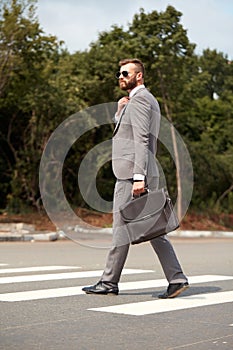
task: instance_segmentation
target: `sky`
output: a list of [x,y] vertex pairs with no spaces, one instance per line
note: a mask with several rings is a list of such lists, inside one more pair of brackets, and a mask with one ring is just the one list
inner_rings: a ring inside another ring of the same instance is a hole
[[109,0],[38,0],[37,5],[37,13],[40,24],[45,33],[57,36],[58,40],[63,40],[67,49],[71,53],[88,49],[91,42],[95,42],[98,38],[99,33],[103,31],[111,31],[111,25],[123,26],[124,29],[128,29],[128,24],[131,23],[134,16],[142,7],[147,14],[155,10],[159,12],[165,11],[167,6],[171,5],[182,13],[181,22],[183,26],[187,31],[188,38],[191,42],[196,44],[196,53],[201,54],[203,50],[209,48],[214,49],[227,55],[229,59],[233,59],[233,0],[160,0],[117,0],[113,1]]

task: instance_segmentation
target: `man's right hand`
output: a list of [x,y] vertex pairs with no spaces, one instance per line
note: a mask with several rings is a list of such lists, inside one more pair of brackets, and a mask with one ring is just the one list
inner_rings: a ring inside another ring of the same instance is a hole
[[121,98],[118,102],[118,106],[117,115],[118,115],[120,114],[122,110],[129,101],[129,97],[127,96],[125,96]]

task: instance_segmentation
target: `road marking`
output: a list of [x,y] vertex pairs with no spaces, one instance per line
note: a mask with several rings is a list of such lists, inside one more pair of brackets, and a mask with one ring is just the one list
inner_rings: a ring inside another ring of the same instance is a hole
[[[167,280],[163,279],[158,279],[160,280],[152,280],[142,281],[128,282],[120,283],[119,286],[120,291],[136,289],[142,289],[151,288],[162,287],[167,286]],[[189,283],[194,284],[200,283],[204,283],[228,280],[233,280],[233,276],[212,275],[202,275],[200,276],[195,276],[189,277]]]
[[[95,271],[84,271],[65,273],[46,274],[30,275],[15,276],[9,277],[1,277],[0,280],[0,284],[19,283],[25,282],[46,281],[51,280],[72,279],[90,277],[98,277],[102,275],[103,271],[102,270],[99,270]],[[153,270],[149,270],[129,269],[124,269],[123,272],[124,275],[133,274],[140,274],[145,273],[154,272]]]
[[[52,298],[79,295],[85,295],[81,288],[84,286],[78,286],[76,287],[58,288],[50,289],[34,290],[30,291],[20,292],[6,293],[0,294],[0,301],[11,302],[23,301],[32,300]],[[133,282],[123,282],[119,284],[120,291],[129,290],[133,290],[150,288],[163,287],[167,286],[167,282],[166,279],[160,279],[158,280],[139,281]],[[206,275],[200,276],[195,276],[188,278],[191,284],[207,282],[221,281],[226,280],[232,280],[233,276]],[[197,298],[202,298],[201,293]],[[138,270],[146,272],[148,270]],[[101,310],[95,310],[96,311],[103,311]],[[111,312],[110,310],[105,312]]]
[[84,294],[83,290],[82,292],[82,287],[70,287],[66,288],[61,288],[49,289],[37,290],[22,292],[0,294],[0,301],[11,302],[26,301],[31,300],[46,299],[51,298],[64,297],[78,295]]
[[91,308],[87,310],[105,312],[121,314],[139,316],[167,312],[199,307],[225,303],[233,302],[233,291],[226,291],[228,292],[211,293],[201,294],[188,296],[175,299],[168,299],[148,301],[135,303],[124,304],[105,307],[95,308]]
[[75,269],[79,269],[82,267],[74,266],[37,266],[33,267],[28,267],[16,268],[12,268],[0,269],[0,274],[15,273],[33,272],[44,271],[58,270]]

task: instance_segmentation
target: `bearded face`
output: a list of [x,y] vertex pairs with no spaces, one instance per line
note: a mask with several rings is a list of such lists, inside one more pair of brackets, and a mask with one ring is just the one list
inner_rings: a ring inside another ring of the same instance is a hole
[[136,78],[137,73],[133,73],[133,75],[130,75],[130,72],[129,75],[127,77],[123,77],[123,75],[119,80],[119,85],[121,89],[125,91],[134,89],[137,85],[137,81]]

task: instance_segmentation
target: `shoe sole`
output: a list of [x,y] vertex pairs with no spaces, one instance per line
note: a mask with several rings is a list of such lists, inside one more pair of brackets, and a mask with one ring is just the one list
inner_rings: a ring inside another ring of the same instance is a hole
[[91,292],[85,291],[86,294],[102,295],[112,295],[113,297],[113,295],[117,296],[118,295],[118,291],[117,293],[115,292]]
[[174,292],[174,293],[167,297],[168,298],[174,298],[181,294],[181,293],[189,288],[189,285],[185,285],[187,286],[184,286],[178,290]]

